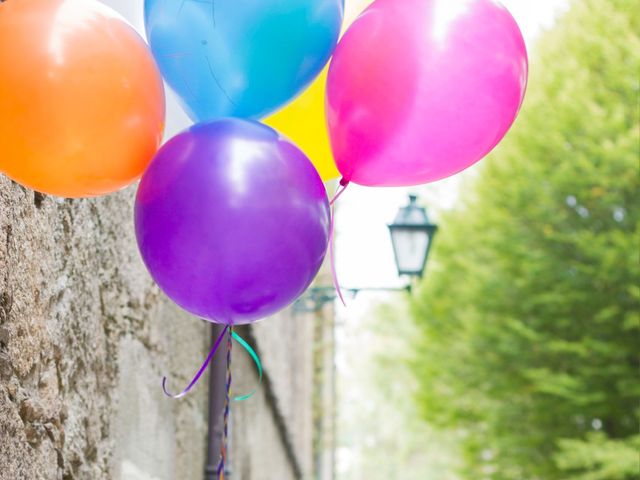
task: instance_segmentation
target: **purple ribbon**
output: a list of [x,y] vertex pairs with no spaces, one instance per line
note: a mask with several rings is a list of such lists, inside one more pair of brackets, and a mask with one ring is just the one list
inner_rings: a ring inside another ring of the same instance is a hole
[[167,377],[163,377],[162,383],[162,387],[165,395],[174,399],[179,399],[185,396],[198,382],[200,378],[207,368],[213,358],[221,343],[229,327],[230,326],[226,325],[223,330],[217,339],[209,354],[204,362],[190,383],[180,394],[174,395],[168,392],[166,387]]

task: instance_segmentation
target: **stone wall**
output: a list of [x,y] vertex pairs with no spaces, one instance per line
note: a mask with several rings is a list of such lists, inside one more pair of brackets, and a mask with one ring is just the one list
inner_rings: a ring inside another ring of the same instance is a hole
[[[0,480],[175,480],[203,478],[207,424],[207,381],[203,381],[189,396],[177,402],[164,397],[160,387],[160,377],[168,374],[173,391],[185,386],[209,350],[209,325],[180,311],[155,287],[140,260],[135,243],[132,221],[133,188],[107,197],[88,200],[62,200],[36,194],[0,176]],[[289,311],[245,331],[261,354],[267,378],[254,398],[233,406],[231,455],[234,479],[255,480],[310,478],[313,467],[313,364],[314,318]],[[234,352],[235,392],[251,391],[256,385],[255,369],[247,355],[239,349]]]

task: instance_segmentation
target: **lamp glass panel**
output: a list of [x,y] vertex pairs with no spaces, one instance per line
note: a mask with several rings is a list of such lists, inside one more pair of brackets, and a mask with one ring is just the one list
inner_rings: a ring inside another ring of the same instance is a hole
[[413,273],[418,274],[422,271],[429,242],[429,236],[427,232],[421,230],[396,228],[391,231],[392,240],[397,262],[398,272],[412,274]]

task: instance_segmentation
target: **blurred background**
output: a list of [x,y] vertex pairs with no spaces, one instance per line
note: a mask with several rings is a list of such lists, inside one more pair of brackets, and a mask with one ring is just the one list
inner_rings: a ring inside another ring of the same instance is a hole
[[[640,214],[640,10],[635,0],[503,0],[523,30],[530,57],[529,87],[519,119],[501,144],[482,162],[455,177],[417,188],[363,188],[351,184],[336,203],[336,273],[345,295],[346,307],[335,298],[330,261],[301,300],[268,320],[238,330],[260,354],[265,374],[261,384],[248,354],[234,353],[234,386],[239,394],[258,390],[250,400],[232,405],[226,479],[260,480],[640,480]],[[212,326],[178,309],[156,286],[139,258],[131,216],[135,186],[102,198],[74,200],[42,195],[0,177],[0,480],[162,480],[214,478],[220,450],[224,364],[218,361],[188,397],[172,402],[162,394],[161,379],[167,374],[171,390],[186,386],[211,347]],[[104,0],[144,34],[142,0]],[[192,124],[168,90],[166,139]],[[346,0],[347,23],[371,1]]]
[[387,227],[409,193],[416,194],[438,227],[423,275],[411,293],[363,291],[337,310],[338,431],[337,478],[348,480],[407,479],[558,479],[603,480],[640,479],[640,394],[638,346],[640,341],[639,128],[640,17],[635,2],[620,0],[504,0],[523,30],[529,51],[531,71],[527,96],[514,128],[492,154],[476,166],[452,178],[414,189],[369,189],[350,186],[338,202],[337,271],[342,284],[349,287],[401,287],[411,280],[398,277]]

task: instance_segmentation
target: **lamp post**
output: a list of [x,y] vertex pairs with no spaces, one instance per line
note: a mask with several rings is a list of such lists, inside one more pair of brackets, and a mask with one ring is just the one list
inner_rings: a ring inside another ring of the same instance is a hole
[[[430,222],[425,208],[417,205],[417,195],[409,195],[409,204],[399,209],[393,222],[388,225],[397,269],[400,276],[407,276],[411,278],[419,278],[423,276],[426,264],[438,226]],[[309,288],[306,293],[297,300],[293,307],[295,312],[312,312],[321,310],[324,305],[337,299],[337,294],[334,286],[315,286]],[[411,291],[411,282],[405,287],[374,287],[344,288],[343,291],[356,295],[361,291]]]

